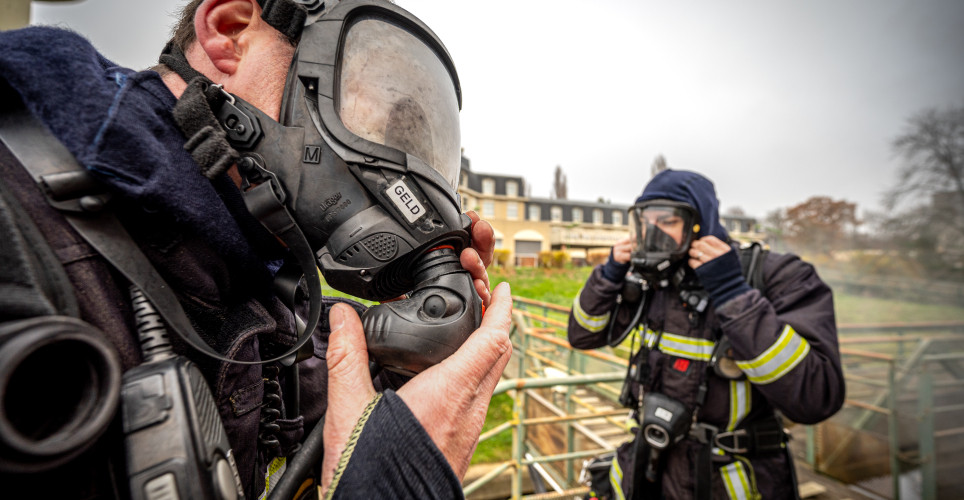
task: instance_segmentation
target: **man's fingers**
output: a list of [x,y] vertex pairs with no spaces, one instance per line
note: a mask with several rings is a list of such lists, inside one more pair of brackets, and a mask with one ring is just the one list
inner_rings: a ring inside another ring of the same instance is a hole
[[494,245],[495,241],[494,230],[491,225],[486,221],[481,219],[475,211],[470,211],[466,213],[472,221],[471,229],[472,247],[476,249],[483,263],[483,267],[487,267],[491,264],[494,253]]
[[[465,248],[460,255],[460,263],[464,269],[468,271],[476,283],[476,289],[483,300],[484,304],[488,305],[490,284],[485,265],[475,248]],[[478,284],[480,281],[484,287],[484,293]]]
[[332,331],[329,337],[329,345],[327,350],[328,380],[328,407],[325,420],[324,437],[325,458],[323,463],[322,478],[322,489],[326,491],[334,475],[335,467],[356,423],[361,416],[365,408],[375,395],[369,372],[367,347],[360,319],[354,309],[345,304],[335,304],[328,316]]

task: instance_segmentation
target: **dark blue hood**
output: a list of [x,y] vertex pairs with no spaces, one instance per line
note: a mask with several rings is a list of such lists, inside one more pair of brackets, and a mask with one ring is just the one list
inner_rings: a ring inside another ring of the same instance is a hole
[[713,183],[705,177],[694,172],[667,169],[657,174],[645,187],[642,194],[637,198],[636,203],[649,200],[660,199],[666,199],[686,203],[695,208],[701,218],[700,230],[695,237],[713,235],[723,241],[729,241],[728,233],[720,223],[719,206]]

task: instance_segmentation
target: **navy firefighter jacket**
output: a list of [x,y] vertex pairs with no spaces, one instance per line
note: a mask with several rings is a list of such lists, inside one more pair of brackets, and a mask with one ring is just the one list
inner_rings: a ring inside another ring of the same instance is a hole
[[[573,347],[591,349],[606,345],[606,330],[613,321],[617,332],[632,326],[637,348],[644,341],[649,348],[650,381],[643,391],[654,391],[677,399],[693,411],[701,378],[706,377],[708,392],[703,407],[699,409],[698,420],[724,431],[742,428],[779,410],[790,421],[807,424],[819,422],[835,413],[843,403],[845,389],[839,357],[832,294],[811,265],[790,254],[768,253],[763,264],[764,290],[750,289],[721,304],[711,304],[701,321],[690,321],[691,310],[684,309],[678,291],[672,287],[659,289],[654,294],[647,318],[638,325],[629,325],[636,308],[622,306],[612,318],[613,307],[623,287],[622,279],[607,279],[601,265],[595,269],[574,301],[570,314],[568,336]],[[761,493],[763,498],[794,498],[788,457],[786,453],[744,457],[730,455],[714,457],[712,498],[754,498],[753,493]],[[669,499],[693,498],[698,441],[688,438],[668,450],[662,475],[662,493]],[[723,334],[731,340],[734,359],[747,377],[743,380],[726,380],[705,369],[715,346]],[[615,480],[624,494],[632,477],[632,464],[622,459],[614,462]]]

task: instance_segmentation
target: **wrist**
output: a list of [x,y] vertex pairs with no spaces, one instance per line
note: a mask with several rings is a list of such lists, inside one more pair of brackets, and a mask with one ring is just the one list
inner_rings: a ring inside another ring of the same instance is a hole
[[742,268],[737,253],[732,250],[700,266],[694,270],[708,294],[715,307],[718,307],[732,299],[746,292],[751,290],[742,273]]
[[610,253],[609,257],[603,265],[601,270],[603,277],[612,282],[616,283],[620,283],[624,281],[626,273],[628,272],[630,266],[629,262],[624,264],[617,262],[613,259],[612,253]]

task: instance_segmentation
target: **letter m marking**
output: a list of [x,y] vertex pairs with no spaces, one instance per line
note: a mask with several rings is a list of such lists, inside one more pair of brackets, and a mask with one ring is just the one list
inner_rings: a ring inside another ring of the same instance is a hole
[[321,148],[318,146],[307,145],[305,146],[303,162],[306,163],[320,163],[321,152]]

